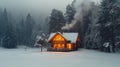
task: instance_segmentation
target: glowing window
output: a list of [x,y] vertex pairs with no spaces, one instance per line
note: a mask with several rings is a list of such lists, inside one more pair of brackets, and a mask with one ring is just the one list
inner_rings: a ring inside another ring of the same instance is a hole
[[53,47],[56,48],[64,48],[65,45],[63,44],[54,44]]
[[68,49],[72,49],[72,44],[70,43],[68,43],[67,46]]
[[53,40],[54,41],[64,41],[64,38],[60,35],[56,35]]

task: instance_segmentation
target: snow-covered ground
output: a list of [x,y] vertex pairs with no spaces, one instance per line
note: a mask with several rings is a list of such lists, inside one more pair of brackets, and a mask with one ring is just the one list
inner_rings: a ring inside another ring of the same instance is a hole
[[4,49],[0,48],[0,67],[120,67],[120,54],[118,54],[106,53],[92,50],[80,49],[79,51],[67,52],[46,52],[46,50],[45,50],[42,52],[40,52],[40,49],[30,48],[26,50],[24,49]]

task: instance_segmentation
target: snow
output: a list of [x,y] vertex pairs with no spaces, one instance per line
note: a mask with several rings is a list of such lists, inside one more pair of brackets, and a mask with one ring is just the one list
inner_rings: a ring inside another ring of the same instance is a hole
[[78,35],[78,33],[63,33],[63,35],[66,39],[71,41],[72,43],[76,43]]
[[56,33],[51,33],[48,39],[48,41],[53,37]]
[[106,24],[105,27],[109,27],[112,23],[111,24],[110,22]]
[[105,47],[109,47],[111,45],[109,44],[111,43],[107,42],[102,45]]
[[105,53],[97,51],[92,50],[80,49],[79,51],[67,52],[47,52],[45,48],[43,52],[40,52],[40,49],[30,48],[26,50],[22,49],[23,48],[19,49],[2,49],[1,47],[0,52],[0,67],[119,67],[120,65],[120,56],[119,54]]

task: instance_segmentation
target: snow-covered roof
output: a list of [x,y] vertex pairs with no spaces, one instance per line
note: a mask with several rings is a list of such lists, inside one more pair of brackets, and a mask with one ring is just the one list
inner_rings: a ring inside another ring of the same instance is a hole
[[53,38],[55,34],[59,33],[59,34],[63,35],[59,32],[55,33],[51,33],[48,39],[48,41],[52,38]]
[[[62,34],[58,32],[60,34],[66,39],[72,42],[73,43],[75,43],[77,39],[78,35],[78,33],[62,33]],[[48,41],[52,38],[53,38],[56,33],[51,33],[48,39]]]
[[63,33],[63,37],[64,37],[68,40],[69,40],[73,43],[75,43],[77,39],[78,35],[78,33]]
[[56,33],[51,33],[48,39],[48,41],[53,37]]

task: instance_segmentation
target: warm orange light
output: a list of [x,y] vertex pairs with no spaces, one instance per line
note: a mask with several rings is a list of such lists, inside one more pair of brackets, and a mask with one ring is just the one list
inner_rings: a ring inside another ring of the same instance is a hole
[[54,44],[53,47],[56,48],[57,46],[58,45]]
[[65,45],[63,43],[62,45],[63,49]]
[[58,35],[56,35],[53,40],[54,41],[64,41],[64,38],[62,36]]
[[68,43],[67,46],[68,49],[72,49],[72,44],[70,43]]
[[53,47],[56,48],[64,48],[64,44],[54,44]]
[[58,44],[58,48],[62,47],[60,46],[62,45]]

